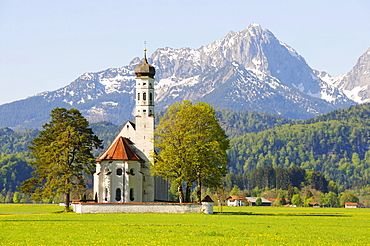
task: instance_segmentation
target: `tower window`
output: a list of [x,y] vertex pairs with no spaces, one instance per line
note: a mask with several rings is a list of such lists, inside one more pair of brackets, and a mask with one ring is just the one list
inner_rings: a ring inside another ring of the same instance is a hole
[[147,83],[143,83],[144,87],[146,84]]
[[150,93],[149,96],[149,100],[152,101],[153,100],[152,93]]
[[134,169],[130,169],[130,173],[131,175],[135,175]]
[[121,199],[121,190],[122,189],[118,188],[116,190],[116,195],[115,199],[116,201],[120,201]]
[[130,201],[134,201],[134,190],[132,187],[130,190]]
[[144,91],[143,96],[143,100],[146,100],[146,93]]
[[123,172],[121,168],[119,168],[116,170],[116,174],[119,176],[122,175]]
[[140,93],[138,93],[137,98],[137,100],[140,100]]

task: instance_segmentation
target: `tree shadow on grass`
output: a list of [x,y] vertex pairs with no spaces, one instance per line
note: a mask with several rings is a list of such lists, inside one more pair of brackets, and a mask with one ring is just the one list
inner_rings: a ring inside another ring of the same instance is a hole
[[246,212],[242,212],[238,211],[240,212],[222,212],[224,213],[218,212],[214,212],[214,214],[221,215],[235,215],[254,216],[279,216],[284,217],[282,216],[305,217],[352,217],[352,215],[345,214],[339,213],[260,213]]

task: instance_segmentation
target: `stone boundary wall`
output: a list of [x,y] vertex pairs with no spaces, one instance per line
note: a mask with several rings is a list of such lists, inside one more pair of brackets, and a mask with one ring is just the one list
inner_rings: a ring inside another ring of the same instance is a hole
[[204,204],[195,203],[153,203],[84,203],[80,202],[78,203],[73,203],[72,206],[74,212],[82,214],[87,213],[213,213],[213,209],[210,210],[208,202],[205,208]]

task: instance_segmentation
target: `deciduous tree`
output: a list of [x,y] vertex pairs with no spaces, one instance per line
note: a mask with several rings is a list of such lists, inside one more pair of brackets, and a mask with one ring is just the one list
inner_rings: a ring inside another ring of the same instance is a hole
[[262,205],[262,198],[260,197],[258,197],[255,202],[256,206],[258,206]]
[[94,165],[95,161],[92,152],[92,148],[101,148],[101,142],[91,129],[88,122],[77,109],[56,108],[50,112],[51,121],[43,126],[43,130],[39,134],[31,143],[29,148],[34,159],[29,165],[34,168],[33,177],[23,182],[20,188],[21,192],[28,194],[34,200],[40,200],[54,197],[55,195],[64,194],[65,211],[69,211],[70,195],[73,190],[85,187],[85,175],[91,175],[94,170]]
[[[201,200],[201,189],[202,185],[209,187],[217,187],[220,183],[222,178],[226,173],[226,166],[228,162],[226,151],[229,146],[229,142],[225,133],[220,126],[214,110],[209,104],[200,102],[193,104],[189,101],[184,101],[175,104],[168,108],[167,112],[160,121],[155,133],[155,146],[158,151],[154,155],[156,161],[153,166],[153,174],[161,176],[167,180],[175,183],[178,188],[180,202],[184,201],[182,188],[184,184],[188,187],[192,186],[194,182],[197,184],[197,198],[199,203]],[[189,195],[184,197],[188,199]]]
[[294,196],[293,194],[292,200],[292,204],[296,205],[297,206],[301,206],[302,204],[302,200],[299,194],[295,194]]

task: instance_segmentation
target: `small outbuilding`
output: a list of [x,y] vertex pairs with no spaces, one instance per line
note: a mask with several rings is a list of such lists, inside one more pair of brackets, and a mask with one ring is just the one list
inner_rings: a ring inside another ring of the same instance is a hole
[[232,195],[226,198],[226,199],[228,203],[228,206],[245,206],[246,202],[247,203],[246,199],[247,201],[246,197],[242,196]]
[[[242,196],[232,195],[227,198],[228,204],[228,206],[256,206],[256,202],[259,197],[246,197]],[[259,206],[271,206],[271,201],[268,200],[262,197],[260,197],[261,199],[261,204],[257,206]]]
[[316,207],[316,208],[320,207],[320,204],[319,204],[315,202],[309,202],[308,205],[310,207]]
[[[268,200],[262,197],[246,197],[248,204],[246,205],[251,206],[271,206],[271,201]],[[256,202],[258,198],[261,198],[261,203],[260,205],[256,205]]]
[[356,202],[347,202],[345,203],[344,204],[345,208],[358,208],[359,206],[360,205]]

